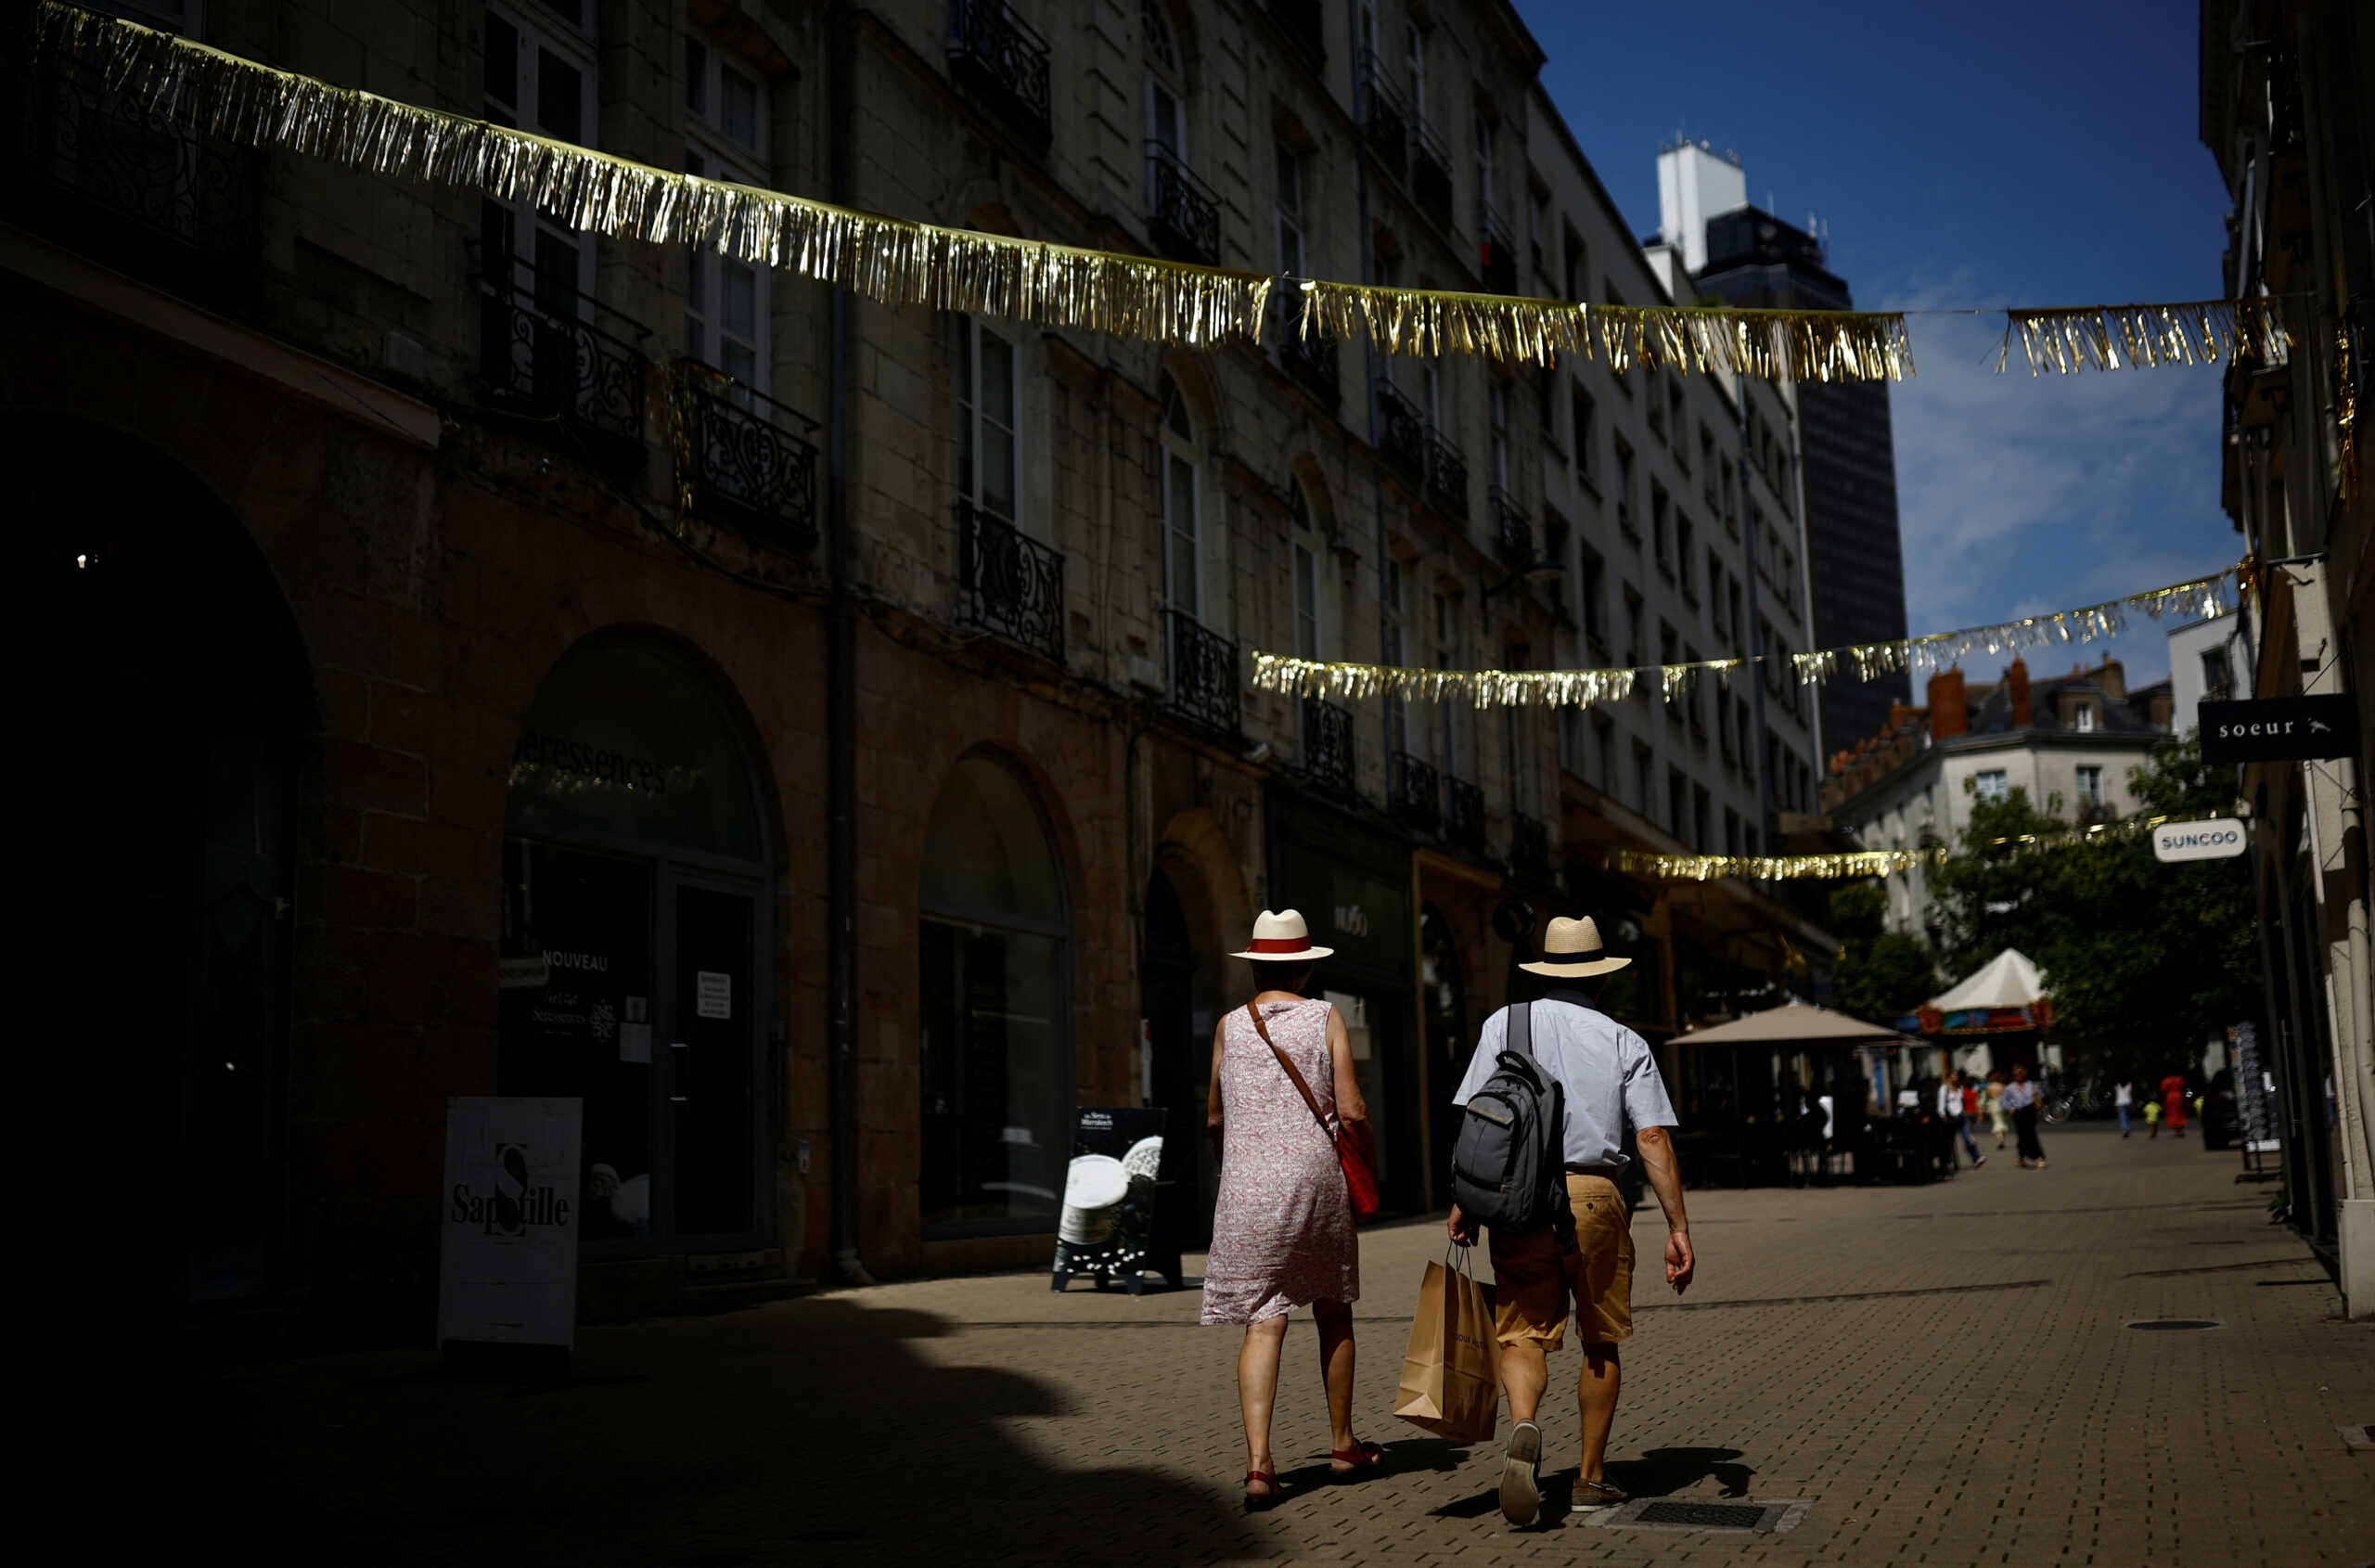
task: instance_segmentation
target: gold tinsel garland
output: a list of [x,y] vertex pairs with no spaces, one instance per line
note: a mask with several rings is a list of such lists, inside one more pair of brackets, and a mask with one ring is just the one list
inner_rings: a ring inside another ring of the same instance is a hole
[[[1762,654],[1651,666],[1544,671],[1459,671],[1314,660],[1255,650],[1252,684],[1255,689],[1305,697],[1356,700],[1376,696],[1434,701],[1460,700],[1480,707],[1589,705],[1629,699],[1644,676],[1655,676],[1662,701],[1695,694],[1700,680],[1712,671],[1727,688],[1734,671],[1772,661]],[[1977,651],[2002,652],[2053,643],[2083,643],[2119,633],[2131,610],[2157,619],[2174,610],[2208,618],[2226,613],[2228,581],[2249,585],[2253,564],[2249,561],[2219,572],[2079,609],[1920,637],[1789,655],[1798,679],[1815,685],[1834,675],[1843,662],[1863,681],[1886,671],[1935,668]]]
[[[579,146],[333,84],[57,0],[39,0],[32,14],[36,54],[97,61],[109,86],[158,115],[257,148],[291,150],[388,176],[434,181],[531,204],[559,223],[610,238],[712,248],[747,263],[790,271],[889,304],[913,304],[1192,346],[1262,336],[1280,283],[1301,291],[1300,332],[1335,339],[1364,331],[1390,353],[1468,354],[1546,365],[1560,354],[1604,358],[1620,371],[1634,364],[1807,381],[1903,379],[1914,374],[1903,313],[1772,311],[1729,307],[1637,307],[1290,279],[921,224],[649,166]],[[2279,354],[2289,341],[2269,300],[2009,312],[2005,354],[2018,330],[2034,372]]]
[[[1637,850],[1611,850],[1602,858],[1603,867],[1620,873],[1664,880],[1703,881],[1736,878],[1753,880],[1857,879],[1895,875],[1922,867],[1943,864],[1954,852],[1940,845],[1910,850],[1869,851],[1774,856],[1664,855]],[[2117,842],[2143,835],[2166,823],[2216,819],[2213,816],[2161,815],[2050,833],[1994,838],[1981,847],[2021,854]]]

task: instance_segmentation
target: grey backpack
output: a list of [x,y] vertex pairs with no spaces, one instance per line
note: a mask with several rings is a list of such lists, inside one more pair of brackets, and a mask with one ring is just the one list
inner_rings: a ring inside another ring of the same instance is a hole
[[1524,1235],[1568,1214],[1563,1169],[1564,1130],[1563,1085],[1541,1069],[1531,1051],[1531,1003],[1510,1005],[1505,1043],[1495,1070],[1469,1100],[1453,1152],[1452,1192],[1464,1214],[1504,1235]]

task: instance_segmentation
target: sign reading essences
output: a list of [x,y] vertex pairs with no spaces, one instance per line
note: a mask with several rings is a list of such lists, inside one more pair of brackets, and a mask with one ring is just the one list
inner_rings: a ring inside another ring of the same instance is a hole
[[573,1339],[579,1228],[579,1177],[582,1101],[575,1098],[455,1097],[448,1100],[448,1142],[442,1198],[438,1340],[569,1346]]
[[2356,755],[2358,726],[2351,697],[2345,695],[2317,695],[2231,701],[2203,701],[2198,709],[2202,761],[2214,765],[2329,759]]
[[2153,847],[2157,861],[2178,862],[2225,858],[2241,855],[2249,843],[2244,824],[2231,817],[2200,821],[2163,824],[2153,829]]

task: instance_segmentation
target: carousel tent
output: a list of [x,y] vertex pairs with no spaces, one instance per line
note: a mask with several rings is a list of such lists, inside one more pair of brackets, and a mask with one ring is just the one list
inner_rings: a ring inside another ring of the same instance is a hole
[[1954,987],[1932,1000],[1928,1005],[1943,1013],[2029,1008],[2048,993],[2037,967],[2017,949],[2008,948]]

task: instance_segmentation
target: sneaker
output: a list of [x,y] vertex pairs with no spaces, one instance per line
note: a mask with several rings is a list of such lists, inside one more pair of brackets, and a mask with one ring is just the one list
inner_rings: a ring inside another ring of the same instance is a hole
[[1629,1495],[1621,1488],[1605,1480],[1595,1482],[1578,1479],[1571,1505],[1573,1511],[1584,1512],[1598,1511],[1615,1507],[1629,1500]]
[[1986,1157],[1983,1153],[1974,1156],[1972,1163],[1973,1170],[1983,1166],[1986,1162]]
[[1513,1425],[1505,1458],[1499,1494],[1501,1510],[1514,1527],[1530,1527],[1539,1517],[1540,1500],[1538,1479],[1542,1434],[1534,1421],[1519,1421]]

